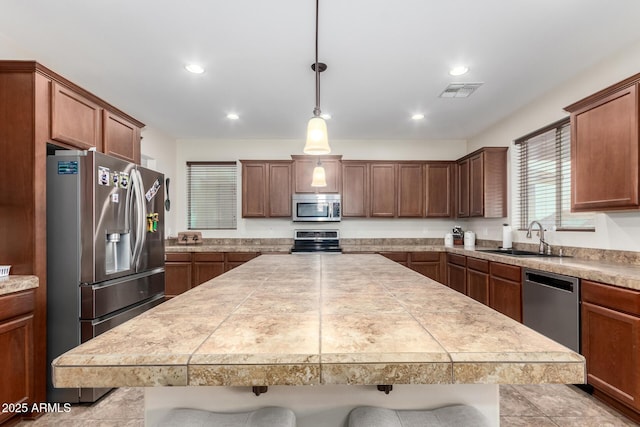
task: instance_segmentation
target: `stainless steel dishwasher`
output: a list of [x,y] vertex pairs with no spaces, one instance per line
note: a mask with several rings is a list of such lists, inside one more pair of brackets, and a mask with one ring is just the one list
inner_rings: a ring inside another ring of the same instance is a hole
[[522,291],[523,311],[523,323],[532,329],[577,352],[580,352],[580,283],[579,278],[524,268],[523,273],[523,287]]

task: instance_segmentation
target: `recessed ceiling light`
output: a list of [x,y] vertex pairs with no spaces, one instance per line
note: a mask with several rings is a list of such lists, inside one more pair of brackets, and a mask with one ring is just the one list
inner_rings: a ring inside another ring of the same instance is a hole
[[418,113],[411,116],[411,119],[414,120],[421,120],[425,118],[424,114],[422,114]]
[[230,113],[225,117],[230,120],[237,120],[239,119],[239,115],[234,113]]
[[190,72],[196,74],[201,74],[205,71],[203,67],[199,65],[194,63],[190,63],[185,66],[185,69]]
[[331,114],[323,113],[322,112],[321,116],[323,119],[328,120],[332,118]]
[[449,71],[449,74],[453,76],[459,76],[465,74],[469,71],[469,68],[465,66],[456,66]]

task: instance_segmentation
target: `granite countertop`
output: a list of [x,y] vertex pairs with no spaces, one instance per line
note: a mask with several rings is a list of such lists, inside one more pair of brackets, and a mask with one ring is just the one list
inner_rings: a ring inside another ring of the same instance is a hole
[[39,287],[39,281],[37,276],[25,275],[10,275],[5,277],[0,278],[0,295],[4,295],[12,293],[31,289]]
[[[576,257],[551,257],[547,258],[527,257],[518,257],[482,252],[486,249],[496,249],[488,247],[478,247],[474,250],[466,250],[462,246],[446,247],[441,244],[392,244],[379,243],[366,245],[354,244],[341,244],[344,253],[383,252],[415,252],[424,251],[431,252],[436,251],[452,253],[514,265],[577,277],[636,290],[640,290],[640,264],[635,264],[624,262],[603,261]],[[223,242],[219,244],[189,245],[172,245],[165,248],[166,252],[247,252],[288,253],[292,244],[278,244],[277,239],[267,240],[263,242],[259,239],[247,239],[237,243]]]
[[585,382],[585,363],[583,357],[511,319],[449,288],[379,255],[296,254],[292,255],[263,255],[162,304],[123,324],[67,352],[54,361],[53,378],[57,387],[175,386],[241,386],[339,384],[579,383]]

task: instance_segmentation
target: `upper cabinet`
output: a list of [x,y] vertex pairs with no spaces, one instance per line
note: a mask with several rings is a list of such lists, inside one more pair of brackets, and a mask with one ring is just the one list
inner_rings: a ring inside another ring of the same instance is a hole
[[[292,155],[294,172],[294,193],[339,193],[342,179],[341,156],[322,156],[300,155]],[[312,187],[311,184],[313,176],[313,170],[318,164],[319,160],[325,171],[327,187]]]
[[425,217],[453,217],[454,213],[454,185],[453,187],[454,178],[455,162],[427,162],[424,167],[425,187]]
[[272,217],[291,217],[291,181],[292,161],[279,161],[241,160],[242,166],[242,216],[263,218]]
[[458,205],[457,209],[458,217],[474,217],[499,218],[507,216],[507,147],[485,147],[466,156],[458,161],[457,185]]
[[51,91],[50,100],[50,138],[53,142],[66,148],[85,150],[91,149],[135,163],[139,164],[141,159],[140,150],[140,135],[143,124],[129,117],[103,101],[51,72],[47,72],[47,76],[50,80]]
[[397,216],[402,217],[424,217],[424,204],[425,200],[424,185],[424,163],[411,163],[399,162],[397,165]]
[[342,217],[365,217],[369,216],[369,171],[368,162],[355,160],[353,161],[342,161],[342,178],[341,209]]
[[51,139],[81,149],[97,148],[97,151],[102,151],[100,136],[101,132],[101,109],[98,105],[72,90],[53,80],[51,84]]
[[640,208],[639,149],[639,106],[638,93],[640,81],[640,73],[575,103],[565,108],[570,114],[571,125],[572,211],[593,211],[631,209]]
[[104,153],[132,162],[139,164],[141,159],[140,146],[140,129],[137,125],[126,119],[107,110],[103,110],[103,149]]
[[372,162],[369,164],[370,174],[370,216],[375,217],[393,217],[397,216],[396,201],[397,188],[396,187],[396,164],[392,162]]

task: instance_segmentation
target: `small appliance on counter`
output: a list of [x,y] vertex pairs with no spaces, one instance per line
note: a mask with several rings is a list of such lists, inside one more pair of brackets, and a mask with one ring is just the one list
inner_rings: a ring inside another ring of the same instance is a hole
[[323,252],[338,253],[342,252],[339,242],[339,230],[294,230],[294,245],[290,252],[294,253]]
[[444,243],[445,247],[453,247],[454,245],[454,241],[453,234],[451,233],[446,233],[444,239]]
[[463,245],[464,234],[461,226],[455,226],[452,231],[453,239],[453,244],[456,245]]
[[476,237],[474,232],[470,231],[466,231],[464,234],[464,249],[469,250],[475,250],[475,243]]

